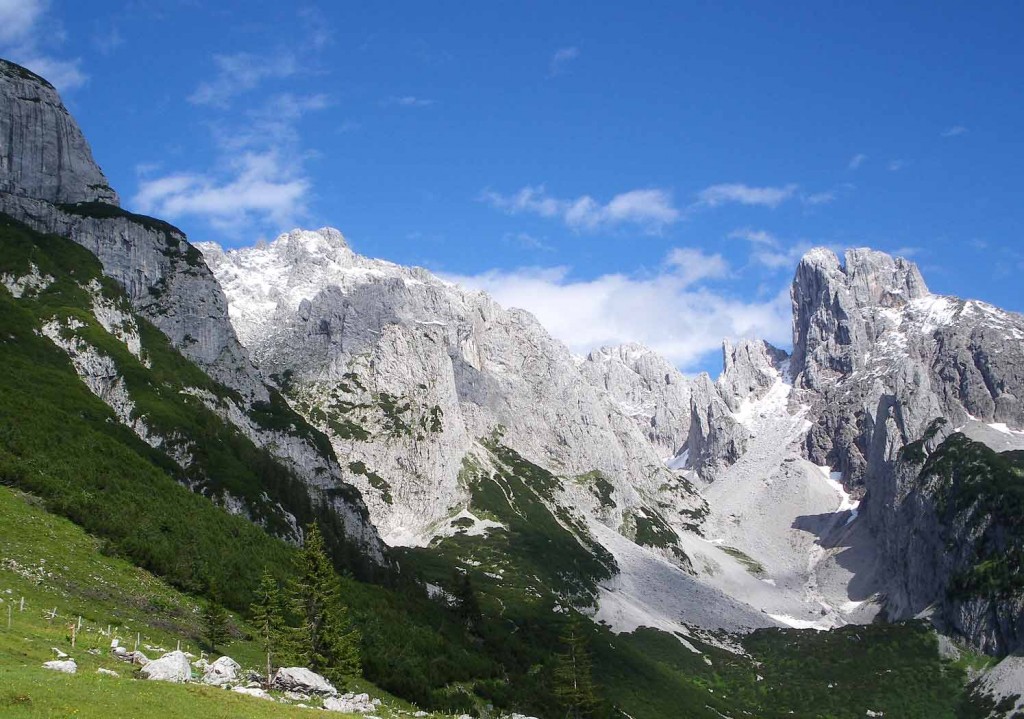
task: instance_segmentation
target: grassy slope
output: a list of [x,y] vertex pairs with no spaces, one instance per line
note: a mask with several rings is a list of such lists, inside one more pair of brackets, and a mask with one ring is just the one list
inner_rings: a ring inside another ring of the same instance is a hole
[[[182,649],[199,655],[198,644],[200,608],[197,601],[125,561],[100,554],[98,542],[72,523],[43,511],[40,500],[0,486],[0,636],[0,715],[7,717],[109,717],[113,709],[120,716],[173,718],[180,717],[308,717],[311,712],[283,707],[205,686],[180,686],[132,680],[133,668],[108,655],[113,636],[133,647],[137,633],[141,635],[141,647],[152,659],[158,654],[145,646],[175,648],[180,640]],[[247,667],[259,667],[259,648],[243,638],[247,627],[236,616],[232,620],[234,639],[223,650]],[[53,646],[72,655],[80,666],[77,675],[64,675],[41,668],[41,663],[54,658]],[[71,648],[69,624],[81,616],[82,630]],[[95,674],[99,666],[116,671],[118,678]],[[43,613],[56,608],[57,618],[49,621]],[[7,606],[13,607],[11,627],[7,627]],[[25,598],[24,611],[20,611],[20,598]]]

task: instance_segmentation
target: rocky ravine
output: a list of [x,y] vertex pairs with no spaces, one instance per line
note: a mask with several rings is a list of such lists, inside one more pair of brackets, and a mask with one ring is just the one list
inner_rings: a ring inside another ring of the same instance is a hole
[[197,250],[190,245],[182,232],[165,222],[123,211],[78,127],[49,82],[15,64],[0,59],[0,211],[39,231],[64,236],[87,248],[101,261],[104,273],[123,288],[131,303],[131,311],[155,325],[187,359],[236,394],[228,399],[200,395],[205,403],[258,445],[268,448],[308,484],[315,501],[327,502],[344,525],[346,533],[380,562],[384,550],[360,500],[330,495],[323,491],[343,484],[337,462],[300,434],[263,427],[251,417],[254,404],[268,402],[271,395],[237,338],[228,318],[226,297]]

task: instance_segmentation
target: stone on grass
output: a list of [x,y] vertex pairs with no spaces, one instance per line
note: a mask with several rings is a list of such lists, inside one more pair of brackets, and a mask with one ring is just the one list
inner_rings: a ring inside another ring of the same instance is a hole
[[267,700],[273,700],[272,696],[264,690],[259,688],[255,688],[236,686],[231,691],[241,694]]
[[75,674],[77,671],[77,663],[72,659],[68,659],[66,660],[55,660],[45,662],[42,666],[45,668],[55,671],[71,674]]
[[183,683],[191,681],[191,665],[184,653],[180,651],[172,651],[155,660],[149,662],[142,668],[141,673],[145,679],[175,683]]
[[202,680],[204,684],[219,686],[238,683],[241,669],[240,665],[230,657],[222,656],[205,668]]
[[369,714],[375,710],[380,704],[380,700],[376,699],[371,700],[368,694],[362,693],[358,694],[348,693],[338,697],[330,697],[325,699],[322,706],[325,710],[349,713]]
[[101,667],[97,669],[97,674],[108,676],[119,677],[120,675],[116,672],[112,670]]
[[327,679],[307,668],[301,667],[284,667],[277,671],[271,683],[272,688],[288,691],[300,692],[306,694],[315,694],[325,696],[337,696],[338,691]]

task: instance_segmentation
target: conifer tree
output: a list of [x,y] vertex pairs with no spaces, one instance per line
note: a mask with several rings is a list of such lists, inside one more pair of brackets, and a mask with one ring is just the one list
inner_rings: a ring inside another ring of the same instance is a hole
[[571,719],[581,719],[593,717],[599,705],[592,676],[592,661],[586,636],[578,614],[572,613],[560,638],[564,650],[556,655],[554,674],[554,693],[561,707],[565,712],[564,716]]
[[456,570],[455,583],[455,595],[457,611],[467,629],[474,632],[478,630],[482,615],[478,600],[468,572]]
[[268,685],[271,680],[275,664],[279,666],[294,655],[294,630],[287,625],[285,614],[285,601],[277,581],[268,571],[264,570],[254,601],[250,608],[253,624],[256,628],[257,638],[262,652],[266,658],[266,669]]
[[334,677],[357,675],[361,673],[360,649],[361,635],[350,623],[347,609],[341,599],[339,580],[326,552],[322,535],[314,523],[307,527],[304,545],[296,559],[296,578],[291,585],[291,597],[296,611],[301,620],[298,637],[302,655],[311,668]]
[[211,597],[204,608],[202,616],[202,622],[205,636],[211,649],[215,651],[218,645],[222,644],[227,638],[228,630],[227,626],[228,616],[226,611],[220,603],[218,593],[211,591]]

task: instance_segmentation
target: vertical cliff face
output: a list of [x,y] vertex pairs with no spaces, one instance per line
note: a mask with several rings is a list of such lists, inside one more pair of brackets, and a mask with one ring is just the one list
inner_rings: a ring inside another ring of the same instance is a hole
[[384,551],[358,494],[341,481],[341,471],[333,454],[305,432],[286,416],[290,411],[264,383],[230,324],[227,299],[199,251],[190,245],[182,231],[162,221],[121,210],[82,133],[50,83],[19,66],[0,60],[0,211],[38,231],[67,238],[91,251],[101,262],[104,274],[122,287],[134,313],[159,329],[179,352],[225,389],[219,396],[197,391],[193,395],[254,443],[269,450],[305,483],[313,502],[327,508],[344,527],[344,532],[371,557],[381,561]]
[[16,64],[0,59],[0,97],[5,98],[0,109],[0,191],[44,200],[52,203],[101,202],[117,205],[118,197],[93,159],[91,151],[77,124],[68,113],[52,85],[42,78]]
[[609,393],[663,457],[673,457],[686,442],[690,421],[690,381],[665,359],[650,349],[638,344],[626,344],[601,348],[591,352],[580,366],[581,372],[596,386]]
[[1024,383],[1019,365],[1024,327],[1020,317],[981,303],[930,294],[915,264],[871,250],[847,251],[844,266],[829,250],[815,249],[800,261],[792,287],[794,348],[791,367],[800,400],[814,407],[814,425],[808,435],[806,451],[811,460],[843,471],[844,481],[851,486],[863,484],[871,474],[884,472],[901,446],[920,437],[933,418],[941,416],[961,425],[970,416],[990,422],[1008,422],[1018,427],[1024,420],[1021,399]]

